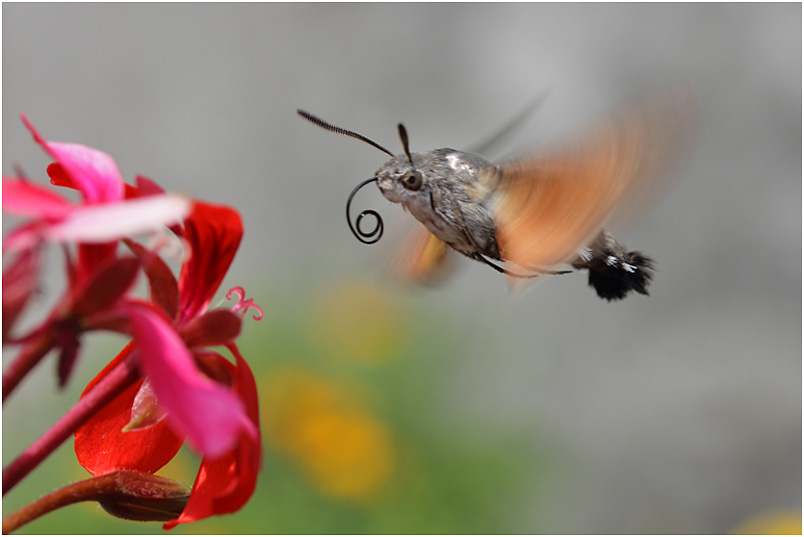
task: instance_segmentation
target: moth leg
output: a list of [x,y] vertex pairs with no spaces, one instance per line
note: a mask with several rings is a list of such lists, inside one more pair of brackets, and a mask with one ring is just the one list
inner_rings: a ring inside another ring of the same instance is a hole
[[525,269],[542,274],[551,275],[559,275],[568,274],[574,272],[571,270],[556,270],[544,269],[537,267],[528,265],[524,265],[516,263],[519,266]]
[[465,253],[466,256],[481,262],[491,267],[498,272],[506,275],[511,277],[524,279],[535,278],[541,275],[540,273],[535,274],[520,274],[509,271],[508,270],[493,263],[480,253],[475,252],[471,254]]
[[538,277],[543,272],[539,271],[535,274],[521,274],[512,272],[491,262],[486,256],[491,257],[496,260],[500,260],[498,252],[496,248],[496,237],[494,244],[494,250],[484,253],[484,249],[480,247],[466,228],[462,214],[458,211],[456,214],[456,222],[466,242],[471,245],[475,250],[471,253],[451,245],[456,250],[470,258],[481,262],[491,267],[498,272],[511,277],[525,279]]

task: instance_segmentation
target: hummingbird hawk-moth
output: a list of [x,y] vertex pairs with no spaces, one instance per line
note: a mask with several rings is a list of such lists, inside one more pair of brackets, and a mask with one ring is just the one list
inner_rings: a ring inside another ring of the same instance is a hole
[[[362,211],[353,226],[349,210],[352,199],[361,187],[375,181],[385,199],[403,205],[421,224],[410,238],[398,270],[412,280],[425,284],[441,278],[449,247],[514,279],[533,278],[543,274],[564,274],[572,270],[557,270],[561,265],[588,272],[588,281],[600,297],[608,300],[621,299],[633,291],[647,296],[655,261],[638,251],[629,251],[603,228],[618,209],[638,201],[679,142],[689,107],[685,96],[655,95],[632,103],[616,115],[568,143],[554,148],[532,149],[495,164],[475,153],[446,148],[420,153],[411,153],[406,129],[401,123],[397,126],[404,153],[396,155],[363,135],[335,126],[299,109],[298,114],[322,128],[360,140],[390,155],[391,159],[353,190],[347,202],[347,224],[358,239],[368,245],[378,241],[383,231],[383,221],[375,210]],[[371,232],[362,231],[361,222],[369,214],[376,219],[376,226]]]

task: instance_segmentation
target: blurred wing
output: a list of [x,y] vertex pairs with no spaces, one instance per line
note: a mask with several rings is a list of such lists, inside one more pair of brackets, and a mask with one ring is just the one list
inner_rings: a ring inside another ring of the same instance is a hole
[[504,140],[521,127],[525,120],[534,114],[537,108],[541,106],[548,96],[549,91],[545,90],[534,99],[521,111],[491,136],[484,140],[469,147],[465,152],[483,155],[488,155],[499,147]]
[[452,264],[448,258],[449,248],[447,244],[434,236],[426,227],[417,222],[415,227],[404,240],[393,260],[392,270],[398,278],[404,281],[411,282],[422,285],[430,285],[438,283],[451,273]]
[[627,108],[620,114],[568,146],[553,152],[533,152],[498,167],[498,199],[493,209],[498,242],[502,258],[522,266],[549,266],[572,261],[579,251],[592,242],[616,208],[634,201],[651,183],[659,170],[677,146],[691,110],[689,97],[676,94],[642,100]]

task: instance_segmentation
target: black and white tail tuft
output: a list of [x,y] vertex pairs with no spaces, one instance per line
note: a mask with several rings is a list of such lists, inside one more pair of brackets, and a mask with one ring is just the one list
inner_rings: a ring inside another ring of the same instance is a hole
[[654,260],[638,251],[626,251],[623,245],[618,242],[606,232],[602,232],[594,244],[585,250],[573,265],[576,268],[589,270],[588,282],[590,286],[594,288],[598,296],[609,301],[623,299],[632,291],[645,295],[649,294],[647,288],[653,278]]

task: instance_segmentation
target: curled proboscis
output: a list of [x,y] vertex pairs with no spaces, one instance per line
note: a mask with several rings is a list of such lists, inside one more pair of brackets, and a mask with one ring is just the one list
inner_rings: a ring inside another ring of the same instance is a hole
[[[351,231],[359,241],[365,244],[373,244],[379,241],[382,236],[384,227],[383,220],[377,211],[370,209],[364,210],[359,213],[354,225],[352,223],[350,209],[351,203],[358,190],[369,183],[378,181],[376,176],[362,182],[352,190],[347,202],[346,209],[347,222]],[[363,231],[361,227],[361,223],[366,216],[373,216],[376,220],[376,225],[371,231],[367,232]]]

